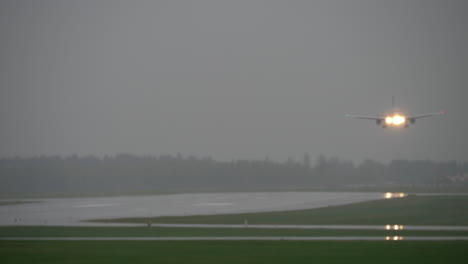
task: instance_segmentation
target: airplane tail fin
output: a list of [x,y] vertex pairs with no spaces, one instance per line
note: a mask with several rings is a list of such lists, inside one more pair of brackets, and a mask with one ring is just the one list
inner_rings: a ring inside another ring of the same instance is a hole
[[395,109],[395,98],[396,97],[392,96],[392,109]]

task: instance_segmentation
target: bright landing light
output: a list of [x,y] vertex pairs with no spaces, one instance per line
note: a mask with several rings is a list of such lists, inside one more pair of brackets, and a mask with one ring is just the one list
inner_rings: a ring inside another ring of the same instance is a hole
[[388,124],[392,124],[393,122],[393,118],[389,116],[388,115],[385,119],[385,123]]
[[397,125],[401,125],[401,124],[405,123],[406,120],[405,117],[399,115],[395,115],[393,118],[393,124]]
[[385,123],[388,125],[397,125],[397,126],[405,123],[406,122],[406,118],[403,116],[399,115],[396,115],[392,116],[387,116],[385,119]]

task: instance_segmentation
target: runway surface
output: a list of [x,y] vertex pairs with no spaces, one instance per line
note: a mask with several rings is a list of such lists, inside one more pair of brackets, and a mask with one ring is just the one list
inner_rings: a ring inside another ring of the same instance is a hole
[[[468,226],[429,226],[419,225],[286,225],[250,224],[176,224],[154,223],[150,227],[177,228],[196,228],[235,229],[317,229],[340,230],[402,230],[425,231],[468,231]],[[80,223],[70,223],[62,225],[56,225],[63,227],[79,227],[77,226],[86,227],[147,227],[147,223],[94,223],[82,222]],[[34,225],[22,225],[9,224],[1,226],[36,226]],[[36,225],[39,226],[50,226],[48,225]]]
[[385,237],[379,236],[381,237],[61,237],[63,238],[55,237],[10,237],[0,238],[0,240],[15,241],[468,241],[468,236],[450,237],[451,236],[443,237],[403,237],[399,236]]
[[70,198],[36,199],[0,199],[0,203],[5,204],[0,206],[0,226],[23,225],[43,225],[52,226],[63,225],[68,226],[72,225],[81,226],[99,226],[94,223],[84,223],[85,220],[137,217],[178,216],[193,215],[226,214],[257,212],[280,211],[316,208],[354,203],[379,199],[383,199],[383,193],[371,193],[319,192],[252,192],[250,193],[200,193],[184,194],[141,196],[102,197],[94,198]]
[[244,225],[246,224],[240,225],[214,224],[153,224],[150,226],[157,227],[169,227],[202,228],[241,228],[264,229],[323,229],[346,230],[409,230],[432,231],[468,231],[468,226],[421,226],[410,225],[406,226],[400,225]]

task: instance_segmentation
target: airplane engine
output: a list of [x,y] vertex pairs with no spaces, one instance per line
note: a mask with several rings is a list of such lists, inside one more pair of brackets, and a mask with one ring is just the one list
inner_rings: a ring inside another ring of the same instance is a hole
[[376,124],[380,126],[382,124],[382,120],[378,119],[376,120]]
[[409,119],[409,120],[411,124],[415,124],[416,121],[415,118],[413,118]]

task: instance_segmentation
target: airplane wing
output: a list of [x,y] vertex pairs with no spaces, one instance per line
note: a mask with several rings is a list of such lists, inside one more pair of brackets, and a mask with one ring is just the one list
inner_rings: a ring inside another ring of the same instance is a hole
[[346,117],[351,117],[359,119],[376,120],[383,120],[384,118],[380,116],[369,116],[355,115],[351,115],[347,114]]
[[446,113],[443,111],[439,111],[441,112],[433,113],[422,114],[418,115],[410,116],[406,117],[409,119],[415,119],[413,120],[418,119],[428,117],[439,115],[443,115]]

